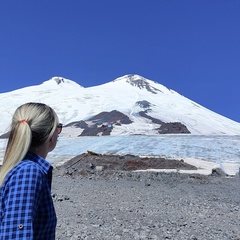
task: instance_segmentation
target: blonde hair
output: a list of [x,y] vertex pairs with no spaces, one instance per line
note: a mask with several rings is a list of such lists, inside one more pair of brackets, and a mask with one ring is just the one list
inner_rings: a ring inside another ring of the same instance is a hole
[[26,103],[17,108],[13,116],[12,121],[10,133],[3,161],[3,164],[0,171],[0,187],[9,171],[21,161],[25,156],[28,151],[32,148],[40,146],[48,140],[53,134],[57,126],[58,122],[58,118],[54,110],[50,107],[42,103]]

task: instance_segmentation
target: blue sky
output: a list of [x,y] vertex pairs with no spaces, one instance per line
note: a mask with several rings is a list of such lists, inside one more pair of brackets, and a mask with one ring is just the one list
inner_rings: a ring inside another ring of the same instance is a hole
[[61,76],[75,81],[84,87],[94,86],[108,82],[126,74],[138,74],[162,84],[178,92],[188,98],[220,114],[236,121],[240,122],[240,100],[239,96],[240,82],[240,0],[123,0],[119,1],[109,0],[43,0],[39,1],[25,0],[13,0],[0,2],[0,93],[5,92],[32,85],[38,85],[54,76]]

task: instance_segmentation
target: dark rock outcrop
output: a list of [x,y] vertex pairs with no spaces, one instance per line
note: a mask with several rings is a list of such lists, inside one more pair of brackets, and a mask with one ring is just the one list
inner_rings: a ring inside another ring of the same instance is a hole
[[[131,124],[132,122],[129,117],[122,113],[116,110],[109,112],[102,112],[84,121],[83,120],[75,122],[69,123],[63,127],[74,127],[83,129],[82,133],[78,136],[103,136],[110,135],[115,125],[121,126],[123,124]],[[146,114],[152,110],[149,107],[152,105],[147,101],[143,100],[135,103],[145,109],[147,109],[138,113],[141,117],[149,119],[153,124],[159,124],[159,128],[156,129],[159,134],[187,134],[191,133],[184,124],[178,122],[174,122],[166,123],[158,119],[152,117]]]
[[146,114],[149,111],[145,110],[147,111],[142,111],[138,113],[141,115],[141,116],[151,120],[154,123],[162,125],[157,129],[159,134],[189,134],[191,133],[184,124],[183,124],[179,122],[174,122],[166,123],[158,119],[152,117]]
[[114,110],[110,112],[102,112],[88,119],[87,121],[92,121],[94,123],[102,124],[107,122],[111,124],[119,122],[119,123],[124,124],[129,124],[133,122],[129,119],[129,117],[122,113],[116,110]]
[[67,127],[71,127],[82,128],[83,130],[81,134],[78,136],[97,136],[101,135],[103,136],[110,135],[114,125],[129,124],[133,122],[129,119],[129,117],[118,111],[114,110],[110,112],[102,112],[96,115],[91,117],[88,119],[84,121],[82,120],[77,122],[73,122],[66,125],[64,126]]
[[185,134],[189,134],[191,133],[187,128],[186,126],[179,122],[171,122],[169,123],[165,123],[161,124],[161,126],[158,130],[159,133],[162,134],[180,134],[178,133]]
[[8,133],[5,133],[1,135],[0,134],[0,139],[5,139],[9,137],[10,133],[11,132],[6,132]]
[[146,100],[141,100],[143,101],[137,101],[136,104],[137,105],[141,107],[141,108],[148,109],[150,108],[152,104]]
[[148,80],[142,77],[139,77],[139,79],[135,79],[135,75],[130,75],[132,74],[128,75],[128,79],[127,82],[133,86],[135,86],[141,89],[145,88],[148,91],[154,94],[158,94],[157,93],[162,91],[158,89],[150,85],[151,84],[147,81]]

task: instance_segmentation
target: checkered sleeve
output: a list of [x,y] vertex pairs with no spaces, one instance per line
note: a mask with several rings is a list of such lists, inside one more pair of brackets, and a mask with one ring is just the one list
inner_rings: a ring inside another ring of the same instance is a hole
[[32,164],[27,164],[14,174],[12,176],[7,183],[6,191],[4,194],[4,202],[5,210],[1,225],[1,239],[33,239],[33,225],[34,219],[36,215],[37,207],[40,201],[42,192],[41,188],[43,179],[43,175],[39,168]]

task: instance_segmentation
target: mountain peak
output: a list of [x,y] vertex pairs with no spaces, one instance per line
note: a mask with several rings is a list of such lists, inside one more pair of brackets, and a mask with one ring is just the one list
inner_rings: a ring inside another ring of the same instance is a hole
[[57,85],[61,87],[78,87],[83,88],[82,86],[77,83],[73,81],[72,80],[57,76],[55,76],[50,79],[42,83],[45,84],[46,86],[46,84],[51,86],[55,86]]
[[145,89],[150,92],[154,94],[158,94],[157,93],[162,91],[152,85],[157,82],[155,82],[147,79],[146,78],[136,74],[129,74],[122,77],[118,78],[112,82],[119,81],[124,81],[135,87],[138,87],[140,89]]
[[129,82],[137,80],[141,80],[146,81],[147,79],[137,74],[129,74],[125,75],[114,80],[113,82],[120,81],[124,81]]
[[49,80],[55,81],[58,85],[65,82],[65,79],[63,77],[59,77],[55,76],[56,77],[53,77]]

